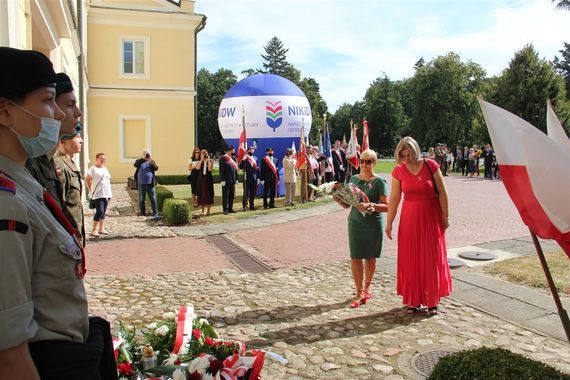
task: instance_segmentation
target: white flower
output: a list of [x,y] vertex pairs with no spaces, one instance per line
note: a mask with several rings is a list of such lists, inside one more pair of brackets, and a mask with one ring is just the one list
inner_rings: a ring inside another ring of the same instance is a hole
[[154,331],[155,335],[160,336],[165,336],[169,331],[168,327],[165,325],[163,325]]
[[167,312],[162,315],[163,320],[164,319],[171,319],[175,318],[175,313],[171,312]]
[[147,324],[147,328],[151,329],[152,330],[156,329],[158,326],[156,322],[154,322],[150,323],[148,326]]
[[175,380],[186,380],[186,374],[181,369],[177,369],[173,372],[172,377],[172,379]]
[[214,377],[211,375],[207,373],[204,373],[201,378],[203,379],[201,380],[214,380]]
[[171,353],[169,357],[170,358],[165,359],[162,364],[163,366],[168,365],[174,365],[174,362],[178,359],[178,355],[176,354]]
[[200,318],[198,321],[199,325],[201,326],[205,324],[205,325],[209,325],[209,324],[208,320],[204,318]]
[[193,373],[197,371],[200,375],[204,375],[209,367],[210,365],[210,359],[211,355],[203,355],[205,356],[195,358],[195,359],[190,362],[188,366],[189,373]]

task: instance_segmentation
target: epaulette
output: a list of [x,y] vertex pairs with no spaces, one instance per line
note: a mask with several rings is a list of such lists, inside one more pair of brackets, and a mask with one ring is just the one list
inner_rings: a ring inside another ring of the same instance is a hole
[[0,191],[11,192],[9,193],[16,194],[16,187],[14,181],[9,178],[4,172],[0,171]]

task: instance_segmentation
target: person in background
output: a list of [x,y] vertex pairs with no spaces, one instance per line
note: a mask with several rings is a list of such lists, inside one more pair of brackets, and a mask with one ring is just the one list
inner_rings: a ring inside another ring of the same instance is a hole
[[193,151],[192,157],[189,162],[189,172],[191,188],[193,203],[193,207],[198,207],[197,198],[197,192],[198,188],[197,183],[199,175],[199,170],[196,168],[201,158],[200,149],[196,146]]
[[[283,176],[285,185],[285,206],[294,206],[293,200],[295,196],[295,188],[297,180],[297,175],[295,165],[295,161],[293,155],[292,149],[287,148],[282,163],[284,170]],[[306,175],[306,170],[301,173]],[[306,163],[305,164],[305,168],[307,167]]]
[[342,152],[340,141],[336,140],[332,149],[332,159],[333,169],[332,169],[334,177],[334,181],[344,183],[346,172],[346,158],[343,150]]
[[[361,173],[351,177],[349,182],[355,185],[367,196],[368,200],[364,200],[351,210],[348,220],[348,228],[351,265],[351,270],[356,290],[356,294],[349,305],[350,308],[356,308],[363,304],[367,303],[372,296],[370,289],[376,267],[376,260],[380,257],[382,250],[383,236],[382,232],[384,220],[383,215],[388,209],[388,198],[386,181],[375,174],[373,170],[377,161],[377,154],[371,149],[364,150],[360,157]],[[335,195],[334,200],[345,208],[351,207]],[[368,215],[361,215],[366,211],[370,211]]]
[[[266,149],[266,155],[261,162],[260,177],[261,183],[264,187],[263,192],[263,205],[264,209],[271,208],[275,208],[275,201],[276,191],[279,183],[278,164],[277,160],[273,156],[273,148],[270,147]],[[269,203],[267,199],[269,196]]]
[[146,149],[142,152],[142,157],[136,160],[134,164],[136,168],[135,173],[135,177],[137,181],[138,189],[138,196],[140,212],[140,216],[146,216],[146,196],[148,193],[148,196],[152,211],[152,220],[156,220],[160,219],[158,212],[155,187],[156,183],[156,178],[155,173],[159,168],[155,161],[151,158],[151,154],[150,150]]
[[63,189],[63,199],[70,214],[75,219],[76,231],[84,247],[85,245],[84,212],[82,198],[83,186],[81,173],[73,159],[74,155],[80,152],[83,144],[83,140],[80,134],[81,128],[79,124],[75,135],[68,135],[61,137],[58,147],[58,151],[54,154],[54,161],[57,173]]
[[[317,157],[318,147],[313,146],[312,150],[311,148],[311,153],[308,158],[310,163],[311,171],[312,184],[315,186],[319,186],[320,172],[320,168],[319,163]],[[313,190],[312,195],[313,199],[316,199],[316,195],[314,189],[310,189]]]
[[463,156],[462,151],[460,146],[456,146],[456,148],[453,165],[453,171],[455,172],[459,172],[462,166],[461,164]]
[[0,221],[0,254],[4,275],[0,276],[0,379],[118,379],[109,323],[101,318],[88,316],[88,305],[83,280],[86,270],[84,250],[70,222],[54,198],[25,169],[25,160],[48,154],[59,143],[61,122],[65,116],[56,103],[56,75],[48,58],[40,52],[0,47]]
[[243,171],[244,175],[244,192],[242,200],[243,211],[247,211],[246,210],[247,201],[249,204],[249,210],[254,211],[256,210],[254,203],[257,191],[257,186],[260,182],[258,174],[258,170],[257,159],[254,155],[254,148],[250,146],[247,150],[247,154],[243,158],[240,167]]
[[470,148],[468,151],[468,169],[469,177],[472,178],[474,177],[476,169],[476,152],[475,148]]
[[463,176],[467,176],[468,175],[469,167],[469,155],[470,157],[469,150],[469,149],[466,145],[463,150],[461,165],[462,174]]
[[237,182],[238,167],[233,158],[234,150],[233,146],[228,146],[224,155],[219,159],[219,170],[222,189],[222,200],[223,212],[226,216],[229,213],[235,213],[233,206],[235,195],[235,186]]
[[[76,223],[75,219],[66,206],[64,199],[64,192],[60,178],[55,167],[54,156],[57,150],[57,144],[48,153],[34,158],[29,158],[26,162],[26,167],[31,174],[47,191],[56,201],[58,205],[76,230],[79,231],[79,227]],[[65,116],[61,123],[59,137],[67,137],[76,135],[76,128],[82,115],[77,105],[77,101],[70,78],[64,73],[56,73],[55,94],[55,101],[58,107],[64,112]]]
[[435,150],[434,147],[430,147],[428,151],[427,159],[428,158],[434,160],[435,160],[436,156],[435,154]]
[[484,172],[484,178],[490,180],[494,179],[493,178],[492,171],[492,166],[494,158],[494,153],[490,145],[491,144],[486,144],[485,148],[483,152]]
[[449,174],[452,170],[452,166],[454,158],[454,156],[452,152],[452,148],[448,148],[447,151],[445,158],[446,166],[445,165],[445,170],[443,173],[444,176],[448,176]]
[[452,290],[452,281],[447,258],[445,232],[449,225],[448,198],[442,174],[436,162],[430,159],[422,159],[418,143],[412,138],[408,136],[399,141],[395,151],[397,165],[392,172],[391,195],[385,232],[388,238],[392,239],[392,226],[403,193],[404,197],[401,213],[398,234],[397,294],[403,296],[403,304],[408,306],[407,314],[417,314],[421,305],[427,306],[429,315],[437,315],[440,299],[449,295]]
[[204,209],[207,208],[206,215],[210,215],[210,210],[211,206],[214,202],[214,190],[212,172],[213,162],[206,149],[201,149],[201,159],[197,166],[199,173],[197,184],[198,188],[197,197],[198,204],[202,206],[201,215],[205,215]]
[[106,157],[105,153],[97,153],[95,165],[92,166],[87,172],[85,180],[86,186],[90,195],[90,199],[94,200],[96,204],[95,211],[93,218],[93,225],[91,233],[91,236],[96,237],[103,235],[107,235],[108,233],[104,227],[105,218],[109,202],[112,197],[111,176],[108,170],[105,166],[106,161]]

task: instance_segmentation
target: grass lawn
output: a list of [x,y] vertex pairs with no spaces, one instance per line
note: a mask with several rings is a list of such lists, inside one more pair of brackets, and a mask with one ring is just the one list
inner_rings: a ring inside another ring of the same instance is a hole
[[390,174],[395,166],[396,165],[395,161],[378,161],[374,168],[374,172],[377,173],[381,173]]
[[[192,208],[192,216],[200,218],[201,222],[211,223],[241,219],[245,219],[254,216],[307,208],[325,204],[332,202],[332,198],[329,195],[319,196],[315,202],[311,202],[301,205],[299,193],[300,183],[297,185],[295,202],[296,206],[284,206],[284,197],[275,198],[276,209],[263,209],[263,198],[256,198],[255,203],[256,211],[243,211],[242,204],[243,187],[242,182],[236,185],[234,205],[235,214],[224,215],[222,207],[222,195],[221,184],[214,184],[214,203],[211,207],[209,216],[201,216],[201,206]],[[185,199],[192,206],[192,201],[190,185],[161,185],[173,192],[174,198]]]
[[[535,255],[501,261],[484,267],[484,271],[489,274],[503,279],[512,283],[538,288],[548,289],[546,278],[538,257],[535,253]],[[561,250],[556,252],[544,253],[556,287],[559,292],[570,295],[570,260],[564,252]]]

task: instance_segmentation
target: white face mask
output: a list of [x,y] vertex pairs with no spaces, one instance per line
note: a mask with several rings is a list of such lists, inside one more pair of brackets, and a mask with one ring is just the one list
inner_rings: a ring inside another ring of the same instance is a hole
[[37,116],[24,108],[9,100],[13,105],[32,116],[40,119],[41,123],[41,128],[38,136],[32,138],[20,135],[13,129],[11,129],[16,135],[22,147],[26,152],[29,158],[39,157],[48,153],[57,145],[59,138],[59,133],[61,125],[61,121],[51,118]]

